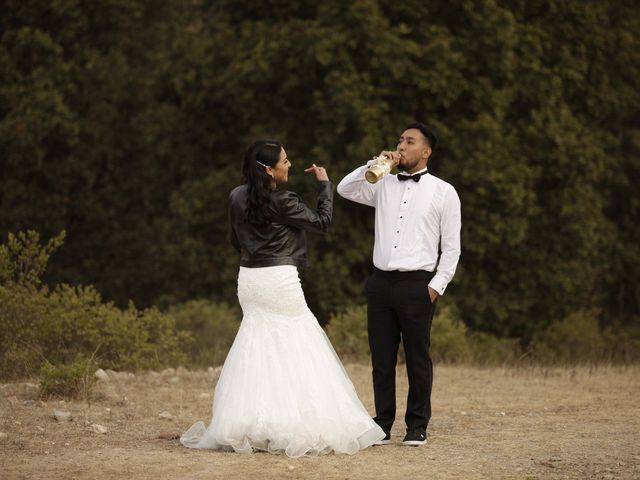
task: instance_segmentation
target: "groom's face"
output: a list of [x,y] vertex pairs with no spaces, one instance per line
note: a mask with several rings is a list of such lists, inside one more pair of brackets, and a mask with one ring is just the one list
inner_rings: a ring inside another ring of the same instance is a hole
[[397,149],[401,156],[401,160],[397,167],[399,171],[405,171],[409,173],[413,173],[422,169],[426,166],[429,157],[431,153],[431,149],[426,139],[420,130],[416,129],[408,129],[403,132],[398,141]]

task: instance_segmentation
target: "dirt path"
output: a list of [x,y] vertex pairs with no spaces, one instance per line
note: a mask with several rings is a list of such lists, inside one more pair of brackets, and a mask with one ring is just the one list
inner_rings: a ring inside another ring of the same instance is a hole
[[[36,387],[25,383],[0,385],[0,431],[7,435],[0,439],[0,479],[129,479],[195,479],[250,478],[321,479],[496,478],[525,479],[640,478],[640,367],[587,369],[490,369],[438,365],[436,369],[429,443],[422,448],[400,446],[403,433],[402,410],[392,433],[393,445],[368,449],[353,456],[340,455],[295,459],[262,453],[249,455],[184,449],[176,440],[159,440],[159,432],[184,430],[197,419],[210,420],[211,395],[217,372],[173,372],[112,375],[110,381],[99,383],[99,397],[91,402],[39,402]],[[365,405],[372,411],[369,367],[351,364],[347,368]],[[75,418],[69,423],[57,423],[51,416],[54,408],[70,410]],[[399,404],[403,409],[406,387],[403,370],[399,370]],[[94,423],[106,427],[107,433],[94,433]],[[161,412],[169,412],[171,419],[158,418]]]

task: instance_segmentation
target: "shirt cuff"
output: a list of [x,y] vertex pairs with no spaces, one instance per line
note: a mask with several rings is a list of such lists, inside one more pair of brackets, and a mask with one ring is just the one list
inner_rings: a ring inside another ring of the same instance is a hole
[[430,281],[428,286],[435,290],[439,295],[443,295],[448,283],[442,276],[437,273],[436,274]]

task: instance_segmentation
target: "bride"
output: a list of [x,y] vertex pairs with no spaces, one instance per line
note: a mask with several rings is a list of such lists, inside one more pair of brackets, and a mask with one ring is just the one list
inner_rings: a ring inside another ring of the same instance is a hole
[[229,200],[230,240],[241,255],[238,282],[238,296],[243,312],[243,321],[226,359],[215,390],[211,423],[207,428],[202,421],[197,422],[181,436],[180,441],[186,447],[234,450],[243,453],[261,450],[293,457],[325,454],[331,452],[351,454],[384,440],[385,433],[372,419],[361,403],[354,388],[327,337],[306,303],[296,268],[307,266],[306,232],[324,233],[328,230],[332,215],[333,187],[324,168],[314,165],[304,171],[315,175],[320,185],[316,210],[308,208],[294,192],[278,188],[287,182],[290,163],[280,141],[262,140],[253,143],[246,153],[243,166],[243,183],[231,192]]

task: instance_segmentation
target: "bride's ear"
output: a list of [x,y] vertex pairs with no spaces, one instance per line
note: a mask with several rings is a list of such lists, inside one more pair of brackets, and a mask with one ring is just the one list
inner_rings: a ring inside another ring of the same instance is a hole
[[274,176],[274,171],[272,167],[268,166],[267,166],[265,170],[267,174],[273,178]]

